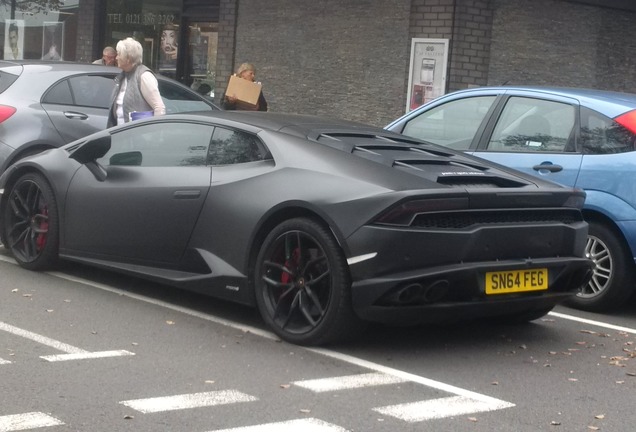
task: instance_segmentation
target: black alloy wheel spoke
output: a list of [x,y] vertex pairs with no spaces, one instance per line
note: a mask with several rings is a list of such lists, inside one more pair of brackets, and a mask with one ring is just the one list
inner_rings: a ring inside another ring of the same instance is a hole
[[303,301],[303,297],[307,297],[302,295],[301,291],[298,296],[299,301],[298,303],[298,307],[305,318],[312,327],[316,326],[317,322],[312,316],[310,310],[310,305],[307,305],[305,301]]
[[[296,293],[287,313],[286,317],[281,327],[285,329],[290,322],[294,313],[294,312],[298,306],[299,302],[299,293]],[[280,310],[279,306],[281,305],[281,302],[279,302],[276,309],[275,317],[279,316],[283,314],[279,314]]]
[[324,311],[320,302],[320,300],[309,286],[306,286],[305,289],[306,296],[310,299],[314,306],[318,311],[321,318],[324,314]]

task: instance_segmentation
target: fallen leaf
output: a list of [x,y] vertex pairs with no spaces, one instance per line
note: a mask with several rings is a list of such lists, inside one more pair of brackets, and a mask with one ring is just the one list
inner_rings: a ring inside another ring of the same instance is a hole
[[165,322],[169,325],[174,325],[175,323],[174,321],[168,320]]
[[596,419],[604,419],[605,417],[605,415],[603,414],[598,414],[600,415],[596,415],[595,418]]
[[597,334],[597,332],[590,330],[580,330],[580,333],[593,334]]
[[46,312],[50,313],[54,311],[53,309],[47,309]]
[[499,385],[499,382],[498,381],[495,381],[491,382],[491,385]]
[[23,294],[23,297],[32,297],[32,295],[30,294]]
[[280,388],[284,389],[288,389],[290,388],[290,384],[282,384],[281,383]]
[[64,301],[65,303],[69,303],[72,301],[68,299],[65,299]]
[[478,421],[477,418],[473,417],[469,417],[468,420],[472,422],[476,422]]
[[588,429],[591,430],[600,430],[600,428],[595,426],[590,426],[592,425],[588,426]]
[[551,355],[555,355],[558,353],[554,351],[550,351],[549,354]]
[[555,421],[551,421],[551,423],[550,424],[554,426],[558,426],[561,425],[561,422]]
[[518,347],[521,349],[525,349],[523,350],[527,349],[527,346],[525,344],[523,344]]
[[205,384],[213,384],[216,382],[213,380],[207,380],[206,379]]
[[579,380],[575,378],[568,378],[568,381],[575,382]]
[[134,419],[134,416],[130,415],[126,415],[125,414],[124,419]]
[[626,375],[631,376],[636,376],[636,373],[632,372],[627,372]]
[[16,289],[14,289],[10,292],[15,293],[19,291],[20,290]]
[[617,381],[614,383],[618,384],[622,384],[626,381],[622,380],[619,380],[621,381]]
[[585,345],[588,343],[584,341],[579,341],[575,343],[578,345]]
[[300,409],[301,414],[302,413],[306,413],[306,414],[311,412],[311,410],[309,409]]

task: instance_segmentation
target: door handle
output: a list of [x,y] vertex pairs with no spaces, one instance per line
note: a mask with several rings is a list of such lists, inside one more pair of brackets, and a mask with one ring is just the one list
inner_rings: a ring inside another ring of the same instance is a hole
[[84,120],[88,119],[88,115],[82,113],[69,111],[65,111],[64,114],[67,118],[72,119],[77,119]]
[[173,195],[173,198],[178,199],[198,199],[201,195],[201,191],[197,190],[183,190],[181,191],[175,191]]
[[560,165],[558,165],[550,163],[545,163],[533,166],[533,169],[536,171],[546,170],[550,172],[559,172],[563,170],[563,167]]

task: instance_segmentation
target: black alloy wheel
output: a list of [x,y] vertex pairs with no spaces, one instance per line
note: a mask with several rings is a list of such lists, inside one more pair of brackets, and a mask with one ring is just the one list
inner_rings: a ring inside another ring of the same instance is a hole
[[19,178],[9,191],[8,200],[4,209],[3,220],[5,246],[22,267],[33,270],[41,270],[52,267],[57,261],[59,241],[58,212],[56,201],[50,185],[41,174],[30,173]]
[[334,342],[355,336],[365,327],[352,310],[351,301],[351,284],[347,264],[341,249],[328,229],[310,219],[298,218],[285,221],[272,230],[265,240],[257,258],[255,284],[256,301],[260,312],[266,322],[280,338],[292,343],[304,345],[319,345]]

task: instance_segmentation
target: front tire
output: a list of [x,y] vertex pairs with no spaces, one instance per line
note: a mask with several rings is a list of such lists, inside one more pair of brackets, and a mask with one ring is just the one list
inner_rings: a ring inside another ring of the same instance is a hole
[[585,250],[586,256],[594,262],[593,277],[573,298],[567,300],[565,304],[574,308],[589,311],[604,311],[621,306],[634,291],[634,265],[626,247],[618,236],[607,226],[597,222],[590,221],[587,241]]
[[50,185],[42,175],[35,173],[29,173],[19,178],[9,191],[8,200],[4,209],[3,220],[3,237],[6,241],[5,247],[10,251],[20,266],[32,270],[43,270],[53,267],[58,261],[59,238],[58,215],[57,203]]
[[352,308],[351,291],[351,283],[346,260],[334,237],[328,229],[314,221],[306,218],[297,218],[283,222],[272,230],[264,241],[257,258],[255,273],[255,292],[257,306],[265,322],[282,340],[301,345],[321,345],[353,337],[363,329],[363,323],[355,314]]

